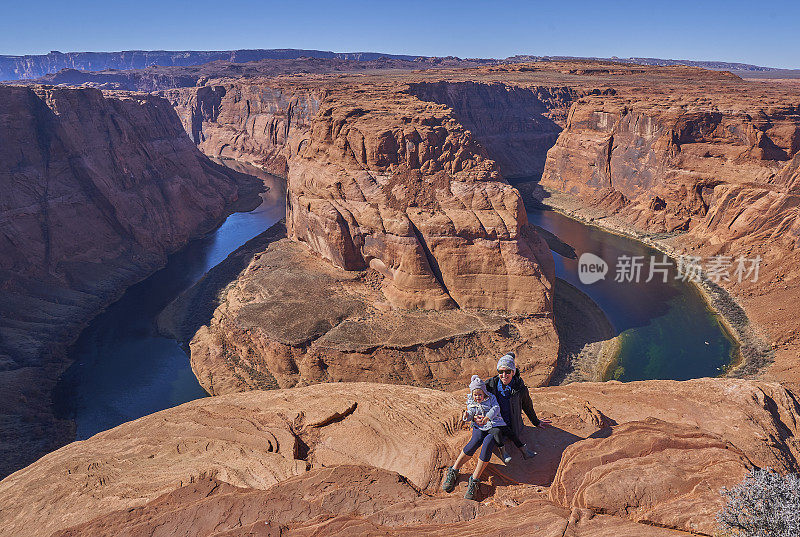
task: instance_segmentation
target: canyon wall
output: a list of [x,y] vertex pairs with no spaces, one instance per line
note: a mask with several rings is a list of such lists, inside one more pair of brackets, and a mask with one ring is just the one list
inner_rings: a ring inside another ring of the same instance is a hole
[[145,68],[149,66],[189,66],[203,64],[214,61],[225,61],[240,63],[269,59],[282,59],[313,58],[364,61],[388,58],[411,61],[416,59],[416,56],[386,54],[370,52],[336,53],[328,51],[289,49],[256,49],[250,50],[216,51],[144,51],[140,50],[113,52],[66,52],[52,51],[46,55],[0,56],[0,80],[34,79],[64,69],[96,71],[108,69],[128,70]]
[[172,103],[188,135],[206,155],[218,158],[230,158],[251,163],[282,177],[288,176],[288,138],[293,131],[309,129],[311,119],[317,112],[320,100],[326,95],[326,89],[295,87],[272,83],[223,80],[211,82],[201,87],[166,90],[161,93]]
[[98,90],[0,86],[0,233],[0,390],[3,394],[1,406],[0,476],[20,467],[70,439],[70,423],[53,418],[50,393],[64,365],[63,346],[75,338],[83,324],[130,285],[164,264],[167,255],[185,244],[192,237],[213,228],[239,197],[240,185],[254,191],[258,188],[242,176],[210,162],[189,140],[169,103],[162,98],[140,95],[105,96]]
[[744,336],[744,343],[762,349],[746,359],[744,371],[752,373],[768,361],[767,378],[800,384],[799,342],[796,336],[800,324],[785,305],[800,298],[800,183],[800,93],[789,86],[741,83],[712,87],[678,87],[668,95],[654,90],[650,94],[628,90],[616,96],[584,96],[571,107],[566,127],[549,153],[541,184],[552,193],[566,193],[570,199],[551,197],[549,202],[609,227],[648,238],[675,255],[694,255],[707,270],[714,258],[720,260],[720,269],[712,278],[731,293],[753,323],[748,325],[738,306],[728,308],[735,330]]
[[[729,242],[746,235],[758,240],[787,239],[786,246],[793,247],[798,231],[775,224],[792,214],[778,218],[778,212],[789,209],[786,198],[797,194],[797,186],[791,177],[798,166],[791,158],[800,150],[800,101],[761,106],[757,103],[733,102],[725,109],[684,98],[685,102],[661,102],[657,99],[637,101],[627,98],[587,96],[578,101],[570,111],[566,127],[548,156],[542,185],[571,193],[587,199],[613,191],[622,208],[621,215],[637,228],[657,232],[687,230],[706,235],[717,243]],[[752,207],[754,200],[761,200],[758,208]]]
[[452,81],[409,83],[409,92],[422,100],[444,104],[448,106],[462,125],[471,132],[497,164],[505,178],[540,176],[543,171],[547,152],[555,143],[565,123],[570,104],[584,92],[568,86],[539,86],[523,87],[501,83],[453,82]]

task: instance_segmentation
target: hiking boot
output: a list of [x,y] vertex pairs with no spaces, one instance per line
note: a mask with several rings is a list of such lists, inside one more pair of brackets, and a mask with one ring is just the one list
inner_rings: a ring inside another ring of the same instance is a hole
[[475,480],[471,475],[469,478],[467,490],[464,498],[470,500],[474,500],[476,495],[479,483],[479,480]]
[[509,455],[505,447],[501,447],[500,449],[500,453],[501,457],[505,464],[509,464],[512,460],[512,458],[510,454]]
[[527,445],[523,445],[521,449],[520,450],[522,453],[524,459],[529,459],[535,457],[538,453],[530,449]]
[[451,467],[447,467],[446,474],[443,483],[442,487],[445,492],[451,492],[454,490],[458,476],[458,471]]

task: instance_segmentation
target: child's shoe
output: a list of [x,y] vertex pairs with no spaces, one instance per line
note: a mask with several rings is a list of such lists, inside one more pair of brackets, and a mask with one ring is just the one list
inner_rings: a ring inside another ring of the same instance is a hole
[[535,457],[538,453],[528,448],[527,444],[526,444],[522,446],[521,451],[524,459],[527,459]]
[[509,464],[512,460],[512,458],[510,454],[509,455],[505,447],[501,447],[500,450],[501,457],[503,460],[505,464]]
[[443,483],[442,487],[444,491],[449,493],[453,491],[458,477],[458,472],[452,466],[447,468],[445,477]]
[[476,495],[479,483],[479,480],[475,480],[471,475],[469,478],[467,490],[464,498],[470,500],[474,500]]

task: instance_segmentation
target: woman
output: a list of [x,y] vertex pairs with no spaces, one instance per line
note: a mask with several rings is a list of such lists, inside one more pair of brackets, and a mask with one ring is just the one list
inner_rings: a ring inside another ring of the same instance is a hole
[[[512,351],[499,359],[497,366],[498,374],[486,382],[487,390],[496,397],[504,420],[507,425],[500,428],[502,435],[511,440],[521,452],[525,459],[533,457],[537,454],[519,439],[523,430],[522,411],[526,414],[533,426],[538,427],[544,423],[538,418],[535,413],[529,391],[516,368],[515,363],[515,355]],[[512,459],[501,445],[501,451],[504,462],[509,463]]]
[[[497,366],[498,375],[485,382],[485,391],[496,397],[502,419],[507,425],[499,426],[495,431],[499,431],[499,435],[481,435],[476,439],[476,424],[481,427],[486,422],[477,421],[481,418],[475,418],[473,426],[473,438],[460,453],[453,465],[447,468],[442,487],[445,492],[451,492],[455,487],[459,469],[473,454],[479,445],[483,447],[473,475],[469,479],[467,491],[465,495],[465,499],[474,499],[481,475],[491,456],[491,451],[496,443],[496,436],[504,436],[512,440],[526,459],[535,456],[536,452],[532,451],[518,438],[523,429],[522,411],[524,411],[534,426],[546,425],[547,420],[539,420],[534,411],[529,392],[516,369],[514,352],[510,352],[499,359]],[[501,447],[503,458],[507,464],[512,459],[505,453],[505,448]],[[472,383],[469,390],[473,389]]]

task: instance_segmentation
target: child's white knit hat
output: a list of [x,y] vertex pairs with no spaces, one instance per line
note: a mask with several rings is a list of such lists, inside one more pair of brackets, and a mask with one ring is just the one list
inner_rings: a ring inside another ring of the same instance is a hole
[[469,387],[471,392],[477,389],[481,389],[485,395],[488,395],[485,382],[481,379],[479,375],[473,375]]

